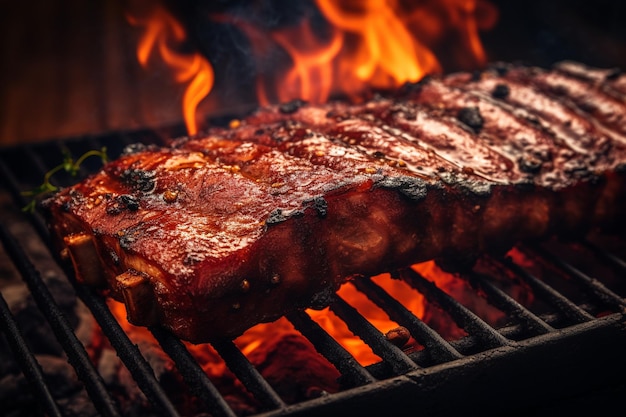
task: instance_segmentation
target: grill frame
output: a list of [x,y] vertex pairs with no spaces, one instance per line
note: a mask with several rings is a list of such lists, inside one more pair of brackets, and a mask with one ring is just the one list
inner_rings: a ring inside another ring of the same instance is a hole
[[[288,406],[233,343],[225,341],[213,345],[227,364],[265,409],[259,416],[336,414],[342,412],[374,414],[401,408],[437,415],[480,410],[481,415],[509,414],[527,415],[556,407],[582,407],[581,403],[571,399],[578,395],[591,396],[590,403],[598,412],[612,410],[613,392],[626,386],[626,362],[622,356],[626,343],[626,301],[593,278],[580,274],[565,262],[536,245],[526,249],[554,263],[579,282],[584,290],[593,294],[612,313],[599,318],[593,316],[542,281],[505,258],[499,262],[560,309],[559,318],[571,321],[571,325],[555,328],[544,317],[539,317],[492,285],[487,278],[475,274],[466,277],[522,324],[502,329],[493,328],[460,303],[414,272],[404,278],[449,314],[470,336],[451,343],[392,300],[368,278],[355,284],[360,291],[383,304],[397,322],[411,329],[413,336],[426,346],[426,350],[408,355],[390,343],[348,303],[338,297],[330,308],[384,360],[379,364],[363,367],[304,312],[291,313],[287,318],[342,373],[342,382],[348,387],[340,392]],[[38,185],[34,181],[50,169],[50,162],[67,146],[76,157],[87,149],[98,149],[105,143],[114,157],[130,143],[163,144],[162,137],[174,137],[182,133],[177,127],[157,132],[150,131],[120,132],[0,149],[0,172],[3,192],[10,194],[16,208],[27,204],[20,192]],[[116,321],[100,295],[70,279],[77,295],[88,307],[158,414],[176,416],[178,412],[156,379],[150,366]],[[235,414],[219,391],[202,371],[180,340],[160,328],[150,328],[164,351],[173,359],[192,393],[203,401],[207,410],[214,415],[231,416]],[[35,294],[47,291],[35,265],[1,221],[3,247]],[[100,413],[106,415],[119,415],[100,380],[83,358],[74,365]],[[73,276],[71,266],[59,259],[53,248],[43,219],[37,213],[25,215],[68,278]],[[49,413],[55,416],[49,389],[41,385],[42,377],[35,371],[32,378]],[[613,264],[626,276],[623,260],[594,246],[590,247],[606,262]],[[17,340],[17,350],[30,364],[23,369],[26,374],[34,359],[24,342]],[[65,347],[70,360],[82,357],[81,346]],[[32,172],[25,178],[13,162],[21,159]],[[529,365],[543,361],[540,378],[533,378]],[[535,334],[518,342],[506,335],[529,331]],[[80,175],[85,175],[99,168],[97,164],[87,164]],[[59,340],[71,338],[64,329],[54,330]],[[49,310],[50,299],[42,299],[40,308]],[[11,323],[10,317],[3,313],[3,323]],[[19,334],[10,329],[9,334],[19,339]],[[603,405],[595,400],[598,396],[607,402]],[[72,178],[60,178],[68,184]],[[460,351],[478,351],[463,355]]]

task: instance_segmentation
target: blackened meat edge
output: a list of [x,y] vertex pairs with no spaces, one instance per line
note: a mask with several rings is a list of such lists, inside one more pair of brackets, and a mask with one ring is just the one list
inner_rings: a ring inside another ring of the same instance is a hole
[[519,241],[557,235],[580,236],[595,227],[622,231],[625,205],[626,130],[625,77],[617,72],[594,69],[575,63],[563,63],[550,70],[499,64],[480,73],[461,73],[427,79],[385,96],[378,96],[357,105],[338,100],[317,106],[299,102],[259,109],[233,129],[215,128],[197,137],[177,139],[167,148],[134,146],[100,172],[46,200],[44,206],[63,255],[71,258],[80,281],[99,287],[126,304],[130,321],[140,325],[161,324],[182,338],[197,343],[236,336],[257,323],[271,321],[294,309],[327,306],[340,284],[353,277],[376,274],[431,259],[467,259],[486,251],[504,251]]

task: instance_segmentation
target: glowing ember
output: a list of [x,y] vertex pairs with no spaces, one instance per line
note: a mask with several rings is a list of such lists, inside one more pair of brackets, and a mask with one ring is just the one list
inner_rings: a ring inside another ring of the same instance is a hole
[[[382,274],[372,278],[373,282],[381,287],[390,295],[449,340],[457,339],[466,335],[464,331],[456,326],[447,315],[442,315],[439,309],[429,304],[423,295],[398,278],[393,280],[389,274]],[[371,348],[349,330],[345,322],[328,309],[320,310],[309,309],[305,311],[340,344],[364,366],[378,362],[382,359],[372,352]],[[271,341],[300,335],[285,317],[274,322],[256,325],[235,340],[237,347],[249,358],[258,355],[272,345]],[[346,283],[338,290],[338,295],[345,300],[383,334],[397,328],[399,324],[390,319],[387,314],[350,283]],[[454,275],[441,270],[433,261],[413,265],[413,269],[459,300],[464,300],[468,303],[476,303],[475,292],[470,289],[465,281]],[[190,351],[198,360],[209,376],[220,377],[226,370],[223,361],[209,344],[194,345],[187,344]],[[110,300],[109,306],[126,331],[139,339],[154,339],[147,329],[134,326],[127,321],[124,304]],[[411,343],[402,348],[408,351],[415,350],[420,348],[413,339]],[[501,312],[487,312],[497,320]],[[485,310],[480,305],[476,310]]]
[[212,88],[214,80],[213,68],[207,60],[197,52],[191,53],[182,53],[178,51],[185,43],[187,36],[183,27],[178,21],[161,6],[155,5],[147,17],[140,19],[128,15],[130,23],[137,26],[142,26],[144,30],[137,48],[137,59],[143,67],[147,67],[152,54],[156,49],[161,59],[174,71],[174,79],[180,83],[188,83],[182,99],[183,116],[186,124],[188,133],[193,136],[198,130],[198,125],[196,119],[196,110],[199,103],[208,95]]

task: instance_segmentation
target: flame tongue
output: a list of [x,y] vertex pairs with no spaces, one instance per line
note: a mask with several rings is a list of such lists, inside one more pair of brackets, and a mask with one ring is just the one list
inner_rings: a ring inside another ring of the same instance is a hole
[[180,83],[188,83],[182,99],[182,110],[188,133],[192,136],[198,132],[198,126],[196,118],[196,110],[202,99],[208,95],[212,88],[214,80],[213,69],[208,61],[197,52],[191,53],[183,53],[178,51],[184,46],[187,39],[186,33],[182,25],[160,5],[155,5],[147,17],[140,19],[131,16],[127,17],[131,24],[138,26],[143,26],[144,30],[137,47],[137,59],[143,67],[148,67],[150,59],[156,49],[161,60],[167,64],[173,72],[175,80]]

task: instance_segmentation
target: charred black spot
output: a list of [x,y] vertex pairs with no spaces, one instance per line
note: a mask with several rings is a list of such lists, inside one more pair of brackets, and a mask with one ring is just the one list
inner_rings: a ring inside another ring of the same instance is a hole
[[375,183],[375,187],[379,187],[397,190],[403,195],[413,201],[421,201],[427,196],[427,190],[426,183],[418,178],[402,176],[403,177],[384,177]]
[[427,75],[423,77],[423,78],[416,82],[407,82],[401,87],[400,92],[406,94],[416,93],[420,93],[425,85],[429,84],[433,79],[432,75]]
[[316,211],[317,212],[319,217],[324,219],[327,215],[328,211],[328,204],[326,200],[322,197],[315,197],[313,201],[313,207]]
[[484,120],[481,115],[478,107],[463,107],[457,114],[457,119],[461,122],[469,127],[477,133],[481,130],[484,124]]
[[124,209],[117,201],[116,201],[109,203],[106,208],[106,213],[113,216],[120,214]]
[[127,250],[131,249],[132,244],[135,240],[136,239],[132,236],[126,234],[122,234],[119,238],[119,243],[121,248]]
[[294,113],[299,110],[302,106],[306,104],[306,102],[302,100],[298,99],[293,100],[279,105],[279,111],[284,114],[290,114]]
[[186,254],[185,258],[183,259],[183,263],[185,266],[189,266],[194,265],[202,261],[203,259],[202,255],[201,255],[197,253],[191,252]]
[[111,215],[115,215],[120,214],[123,210],[137,211],[140,207],[139,200],[134,196],[125,194],[115,197],[113,200],[109,201],[106,210],[107,214]]
[[509,96],[510,92],[508,85],[504,84],[497,84],[494,88],[492,92],[492,97],[496,98],[497,99],[505,99]]
[[315,294],[310,300],[311,308],[318,310],[320,310],[326,307],[331,304],[334,298],[335,290],[332,286],[326,285],[322,290]]
[[402,117],[403,115],[404,119],[409,121],[416,120],[417,118],[417,111],[414,109],[407,108],[406,110],[402,112]]
[[572,177],[580,179],[588,177],[591,173],[588,167],[585,163],[581,161],[572,160],[565,164],[564,165],[564,172],[572,176]]
[[128,168],[121,175],[121,180],[132,187],[133,190],[140,191],[146,193],[152,192],[156,185],[155,178],[156,174],[152,171],[148,171],[139,169],[132,169]]
[[134,143],[126,146],[122,151],[122,155],[129,155],[145,151],[148,149],[148,146],[142,143]]
[[379,151],[376,151],[372,153],[372,156],[377,159],[380,159],[385,158],[385,154],[383,152]]
[[277,209],[272,212],[269,215],[265,222],[267,226],[272,226],[285,221],[287,220],[287,216],[284,215],[282,210],[281,209]]
[[326,200],[321,196],[319,196],[312,199],[309,199],[302,202],[303,207],[309,207],[314,209],[317,213],[320,218],[326,218],[328,210],[328,205]]
[[478,70],[474,71],[473,70],[470,81],[475,82],[477,82],[481,80],[482,76],[482,71]]
[[510,64],[499,62],[501,63],[496,63],[491,66],[492,69],[496,71],[496,73],[500,76],[505,76],[508,72],[510,68]]
[[525,117],[525,120],[537,127],[542,127],[541,120],[537,117],[534,115],[529,115]]
[[291,211],[287,217],[292,218],[298,218],[303,217],[305,213],[304,210],[293,210],[295,211]]
[[139,202],[136,197],[126,194],[125,195],[121,195],[117,197],[117,200],[126,207],[129,211],[134,211],[138,210],[140,206]]
[[288,136],[280,131],[278,132],[274,132],[272,135],[272,140],[278,144],[285,142],[289,140],[289,136]]
[[120,263],[120,258],[116,252],[110,249],[109,254],[114,265],[119,265]]
[[550,149],[541,148],[543,149],[534,149],[532,153],[534,156],[544,162],[550,161],[554,158]]
[[534,155],[525,155],[518,159],[518,163],[520,170],[527,173],[534,174],[538,173],[541,169],[543,162],[541,159]]

